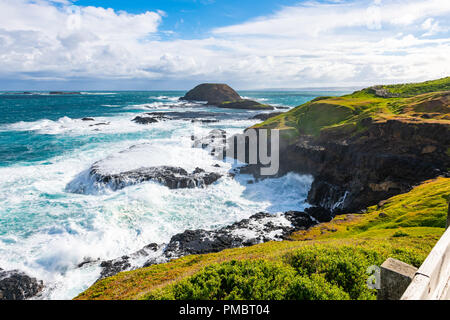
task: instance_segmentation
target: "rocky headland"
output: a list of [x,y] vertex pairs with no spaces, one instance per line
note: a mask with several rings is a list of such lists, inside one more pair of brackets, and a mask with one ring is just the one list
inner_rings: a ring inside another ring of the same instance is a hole
[[[450,93],[448,89],[449,77],[440,90],[428,92],[428,86],[416,86],[413,94],[400,91],[393,85],[394,97],[374,91],[373,87],[340,97],[324,97],[315,99],[279,116],[273,117],[252,128],[257,129],[280,130],[280,175],[290,172],[314,175],[315,179],[308,197],[309,202],[337,212],[357,212],[397,194],[408,192],[414,186],[426,180],[442,175],[447,175],[450,164]],[[245,172],[258,175],[259,166],[249,166]],[[383,91],[390,91],[390,86],[383,86]]]

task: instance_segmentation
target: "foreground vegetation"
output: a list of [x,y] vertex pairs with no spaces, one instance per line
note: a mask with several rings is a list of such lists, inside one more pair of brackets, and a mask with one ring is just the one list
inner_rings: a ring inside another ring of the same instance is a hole
[[376,299],[376,290],[369,289],[366,284],[368,277],[367,268],[372,265],[381,265],[389,256],[419,267],[445,230],[448,202],[450,198],[450,178],[439,178],[424,183],[407,193],[393,197],[376,206],[369,208],[365,214],[350,214],[338,216],[331,222],[318,225],[306,231],[300,231],[292,235],[292,241],[272,242],[244,248],[230,249],[218,253],[188,256],[166,263],[119,274],[113,277],[100,280],[76,299]]

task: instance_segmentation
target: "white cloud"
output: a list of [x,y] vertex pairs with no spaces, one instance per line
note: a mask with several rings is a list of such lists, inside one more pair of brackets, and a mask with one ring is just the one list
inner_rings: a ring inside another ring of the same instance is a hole
[[1,0],[0,8],[0,76],[7,77],[45,79],[97,78],[112,79],[148,79],[177,80],[182,79],[222,81],[249,88],[270,87],[329,86],[371,84],[375,82],[384,82],[429,79],[448,75],[450,71],[450,38],[448,32],[450,1],[444,0],[421,1],[417,0],[336,2],[332,4],[309,2],[292,7],[286,7],[271,15],[242,23],[212,30],[210,37],[202,39],[162,41],[158,39],[158,26],[167,14],[161,11],[136,14],[96,7],[79,7],[70,1],[22,0]]

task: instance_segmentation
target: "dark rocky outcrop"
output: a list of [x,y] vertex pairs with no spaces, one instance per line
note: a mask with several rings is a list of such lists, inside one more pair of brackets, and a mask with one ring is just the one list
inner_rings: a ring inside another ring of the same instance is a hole
[[145,263],[153,262],[152,264],[159,262],[164,262],[164,256],[154,254],[161,250],[163,246],[155,243],[151,243],[140,250],[136,252],[129,255],[126,255],[116,259],[104,261],[99,264],[102,269],[99,280],[101,279],[112,276],[122,271],[128,270],[132,269],[132,266],[142,266],[145,264],[141,261],[145,261]]
[[[148,181],[156,181],[172,189],[204,187],[213,183],[222,177],[220,174],[214,172],[206,173],[203,169],[197,168],[189,174],[185,169],[177,167],[163,166],[155,167],[141,168],[124,172],[111,174],[103,172],[101,168],[94,164],[89,171],[89,178],[93,181],[97,188],[102,188],[106,187],[112,190],[117,190],[122,189],[128,186],[134,185]],[[68,184],[68,191],[76,193],[86,193],[86,186],[77,184],[72,185]]]
[[149,266],[157,263],[161,263],[184,256],[194,254],[203,254],[215,252],[219,252],[226,249],[252,245],[270,241],[278,241],[287,239],[292,232],[299,230],[304,230],[314,225],[318,222],[305,212],[290,211],[282,214],[257,213],[248,218],[217,230],[187,230],[172,237],[168,244],[159,245],[152,243],[135,253],[112,260],[102,262],[100,265],[102,269],[100,279],[111,276],[123,271]]
[[274,107],[257,102],[252,100],[244,99],[239,99],[241,100],[233,101],[227,101],[217,105],[220,108],[236,109],[255,110],[274,110]]
[[193,89],[186,93],[186,95],[179,100],[196,101],[207,101],[211,105],[217,105],[222,103],[226,101],[236,101],[241,99],[240,95],[226,84],[200,84]]
[[284,112],[275,112],[271,113],[264,113],[258,114],[250,118],[252,120],[260,120],[264,121],[269,119],[270,118],[277,116],[283,113]]
[[148,117],[136,116],[132,121],[137,123],[140,124],[145,124],[143,125],[150,124],[160,122],[154,117]]
[[80,120],[84,121],[95,121],[95,119],[90,117],[85,117]]
[[42,291],[44,287],[43,282],[29,276],[24,273],[17,270],[10,271],[6,271],[0,268],[0,300],[23,300],[31,298],[35,296]]

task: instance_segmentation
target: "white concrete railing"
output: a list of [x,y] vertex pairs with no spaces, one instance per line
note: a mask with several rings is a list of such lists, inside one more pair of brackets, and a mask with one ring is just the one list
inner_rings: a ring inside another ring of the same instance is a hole
[[450,300],[450,229],[449,227],[440,239],[416,273],[411,283],[400,300]]

